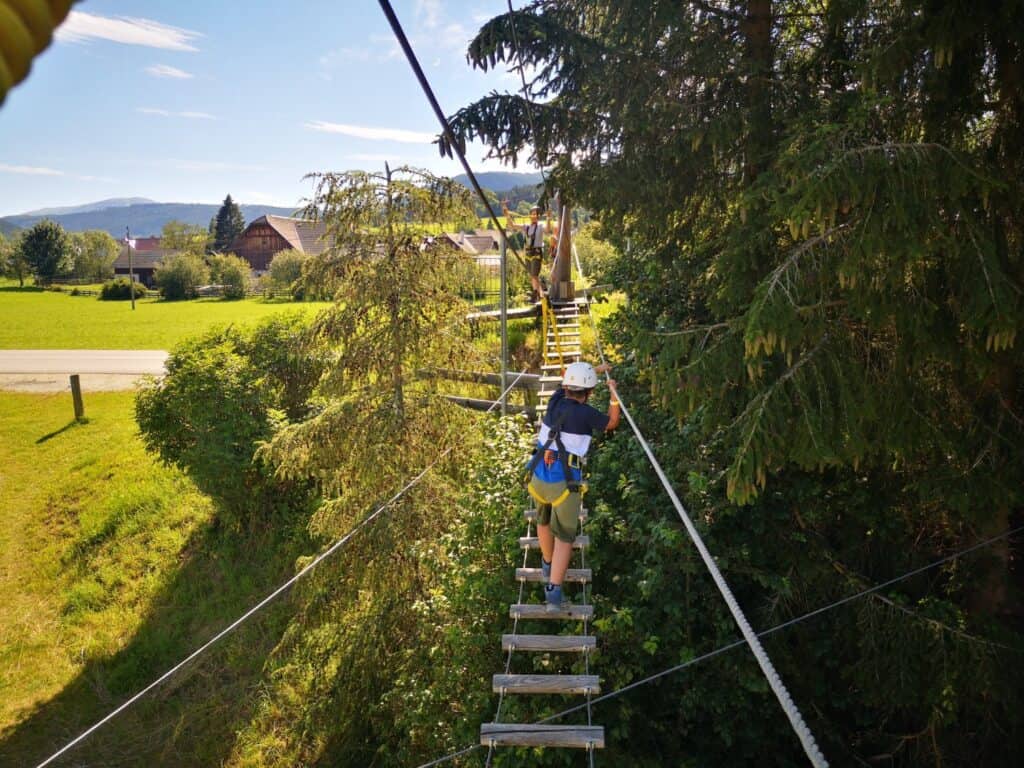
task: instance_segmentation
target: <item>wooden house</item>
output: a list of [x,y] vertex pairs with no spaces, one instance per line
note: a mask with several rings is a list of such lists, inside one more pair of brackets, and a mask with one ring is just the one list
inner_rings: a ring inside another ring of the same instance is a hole
[[303,219],[277,216],[268,214],[251,221],[243,232],[233,241],[228,251],[246,260],[257,276],[266,273],[275,254],[284,250],[293,249],[309,255],[318,255],[326,249],[327,245],[324,237],[326,230],[324,223]]

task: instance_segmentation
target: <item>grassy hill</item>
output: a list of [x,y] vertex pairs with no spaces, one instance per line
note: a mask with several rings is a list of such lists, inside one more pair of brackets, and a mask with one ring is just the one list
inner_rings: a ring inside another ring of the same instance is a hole
[[[283,522],[278,530],[237,531],[218,525],[218,501],[201,492],[179,471],[162,465],[144,451],[133,416],[132,393],[86,394],[87,424],[69,423],[71,406],[67,398],[0,393],[0,462],[4,468],[0,483],[6,511],[0,519],[0,584],[7,596],[0,604],[0,765],[32,765],[187,653],[289,572],[293,558],[307,547],[303,535]],[[104,765],[138,765],[145,758],[176,765],[219,765],[253,702],[247,690],[279,635],[288,607],[282,603],[161,692],[118,720],[75,753],[76,764],[90,763],[99,754]],[[169,755],[161,744],[176,730],[184,736]],[[168,703],[163,698],[172,690],[182,695]]]

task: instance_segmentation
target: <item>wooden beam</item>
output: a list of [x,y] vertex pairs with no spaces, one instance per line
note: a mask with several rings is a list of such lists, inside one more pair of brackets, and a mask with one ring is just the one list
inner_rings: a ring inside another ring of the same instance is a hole
[[[540,316],[540,310],[539,305],[531,305],[527,307],[510,308],[507,313],[508,319],[523,319]],[[490,311],[475,312],[467,314],[466,319],[472,322],[487,321],[495,321],[500,319],[501,314],[501,310],[488,310]]]
[[534,635],[504,634],[502,638],[502,650],[553,652],[588,652],[596,648],[596,638],[592,636]]
[[[456,404],[473,410],[486,411],[493,409],[497,411],[498,406],[495,401],[464,397],[452,395],[442,395],[448,400]],[[536,419],[536,411],[534,406],[528,406],[509,404],[507,409],[512,413],[525,413],[531,419]]]
[[[457,369],[421,369],[417,371],[417,378],[426,379],[437,378],[456,381],[463,381],[488,384],[498,386],[502,386],[501,374],[497,373],[480,372]],[[515,389],[536,390],[540,387],[540,374],[522,374],[509,372],[508,385],[512,385]]]
[[605,745],[604,729],[600,726],[564,725],[544,725],[501,723],[486,723],[481,725],[480,734],[480,742],[482,746],[534,747],[551,747],[593,749],[603,749]]
[[[519,540],[521,549],[540,549],[538,537],[520,537]],[[588,535],[577,535],[572,545],[574,549],[581,549],[589,546],[590,540]]]
[[[572,583],[583,583],[590,582],[592,577],[592,569],[567,569],[565,574],[564,581]],[[543,582],[544,580],[541,569],[537,568],[516,568],[516,579],[520,581],[533,582]]]
[[551,612],[545,604],[511,604],[509,613],[511,618],[549,620],[559,619],[576,620],[589,619],[593,617],[593,605],[569,604],[563,604],[562,608]]
[[514,694],[563,694],[567,695],[586,694],[596,694],[600,692],[599,678],[595,675],[564,675],[556,674],[546,675],[494,674],[492,681],[492,690],[496,693],[504,692]]

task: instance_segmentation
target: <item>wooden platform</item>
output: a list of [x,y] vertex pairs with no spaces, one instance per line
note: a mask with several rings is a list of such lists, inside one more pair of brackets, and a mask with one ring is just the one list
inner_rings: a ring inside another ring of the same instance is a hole
[[480,742],[482,746],[530,747],[553,747],[591,749],[603,749],[605,745],[603,726],[547,725],[487,723],[481,725]]
[[[515,576],[517,581],[534,582],[544,582],[543,572],[541,568],[517,568]],[[567,569],[564,578],[564,582],[575,583],[589,583],[592,578],[592,571],[589,569]]]
[[569,636],[565,635],[538,635],[504,634],[502,638],[502,650],[506,650],[541,652],[576,652],[585,653],[596,649],[596,637],[588,635]]
[[511,618],[547,620],[576,620],[580,621],[593,619],[593,605],[570,604],[555,611],[549,611],[546,605],[540,604],[514,604],[510,606],[509,614]]
[[575,695],[596,694],[600,692],[599,678],[595,675],[563,675],[559,674],[543,675],[515,674],[495,674],[492,680],[492,690],[496,693],[504,692],[508,694],[552,694]]

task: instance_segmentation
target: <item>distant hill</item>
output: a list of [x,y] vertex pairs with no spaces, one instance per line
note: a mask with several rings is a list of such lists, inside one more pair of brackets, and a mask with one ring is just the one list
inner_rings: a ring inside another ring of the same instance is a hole
[[81,205],[47,208],[26,212],[19,215],[26,216],[49,216],[78,213],[92,212],[108,208],[125,207],[137,204],[151,204],[157,202],[148,198],[136,197],[127,198],[111,198]]
[[0,231],[4,236],[11,237],[20,229],[13,224],[9,223],[2,219],[0,219]]
[[[485,172],[475,174],[482,187],[497,193],[507,191],[520,186],[535,185],[541,183],[543,178],[539,172],[529,173],[507,172]],[[471,188],[468,175],[462,174],[453,178],[455,181]]]
[[[124,237],[126,225],[134,236],[152,236],[159,235],[164,224],[173,219],[206,228],[219,209],[219,204],[148,203],[120,204],[99,208],[94,208],[100,202],[77,207],[85,210],[64,213],[44,214],[37,212],[0,218],[0,231],[12,228],[27,228],[44,218],[52,219],[69,231],[104,230],[117,238]],[[240,208],[247,223],[265,214],[292,216],[295,209],[253,204],[241,204]]]

